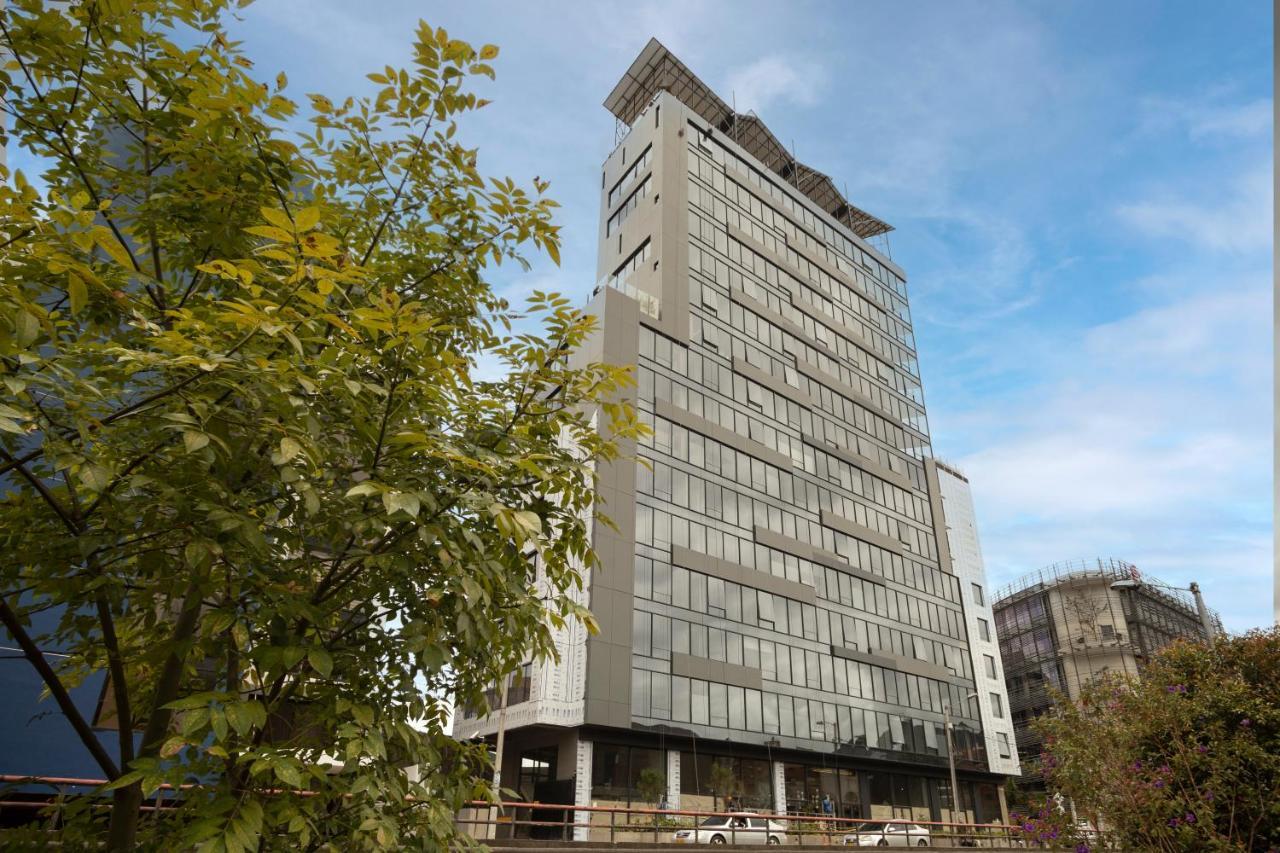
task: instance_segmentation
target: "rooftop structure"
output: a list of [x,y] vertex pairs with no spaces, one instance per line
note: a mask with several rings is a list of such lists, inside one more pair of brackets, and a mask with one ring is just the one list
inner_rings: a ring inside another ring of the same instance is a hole
[[865,238],[881,235],[894,229],[890,224],[848,203],[827,175],[798,161],[753,112],[738,113],[718,96],[672,53],[655,38],[651,38],[603,104],[622,123],[629,127],[660,90],[669,92],[717,129],[726,134],[754,158],[793,185],[858,236]]

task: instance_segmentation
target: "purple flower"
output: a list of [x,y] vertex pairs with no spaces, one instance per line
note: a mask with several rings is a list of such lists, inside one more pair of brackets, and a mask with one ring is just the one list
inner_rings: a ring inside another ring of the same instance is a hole
[[1189,825],[1196,822],[1196,818],[1194,813],[1187,813],[1183,819],[1184,823]]
[[1164,787],[1165,783],[1163,779],[1157,779],[1153,784],[1155,788],[1160,789]]
[[1085,843],[1079,843],[1075,849],[1075,853],[1090,853],[1090,847]]
[[1024,831],[1028,832],[1032,832],[1035,828],[1032,823],[1028,822],[1023,825]]
[[1175,817],[1169,820],[1168,823],[1170,827],[1175,827],[1179,826],[1181,822],[1179,818]]
[[1202,754],[1208,753],[1209,749],[1207,746],[1202,744],[1197,747],[1197,751]]
[[1212,801],[1214,798],[1214,793],[1210,790],[1203,793],[1203,798],[1208,801]]
[[1160,774],[1165,775],[1169,774],[1171,771],[1170,767],[1166,764],[1161,766],[1158,771]]
[[1133,765],[1133,770],[1137,771],[1142,769],[1142,761],[1135,761]]
[[1247,728],[1251,726],[1251,720],[1247,718],[1241,720],[1239,725],[1243,728]]

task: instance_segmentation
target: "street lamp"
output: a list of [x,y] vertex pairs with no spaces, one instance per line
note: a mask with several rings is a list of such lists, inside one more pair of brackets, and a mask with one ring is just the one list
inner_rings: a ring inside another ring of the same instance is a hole
[[1111,589],[1124,589],[1137,590],[1144,585],[1178,591],[1186,591],[1192,593],[1206,641],[1212,643],[1217,632],[1213,624],[1208,610],[1203,600],[1198,583],[1193,581],[1186,587],[1178,587],[1145,579],[1140,581],[1136,579],[1121,579],[1110,584]]
[[[953,725],[950,713],[950,703],[946,702],[944,706],[944,727],[946,736],[951,788],[951,809],[952,823],[958,823],[957,818],[959,795],[955,764],[952,731]],[[978,697],[978,692],[966,694],[965,701],[967,702]]]
[[[780,747],[781,743],[776,737],[772,737],[765,741],[768,758],[768,769],[772,802],[771,806],[776,812],[778,809],[778,797],[775,768],[772,758],[772,749]],[[785,812],[785,808],[781,811]]]
[[[496,739],[495,759],[492,785],[495,794],[501,801],[501,788],[502,768],[505,734],[509,676],[503,676],[500,683],[500,706]],[[497,828],[496,823],[499,810],[498,806],[491,806],[486,836],[489,839],[496,839]]]

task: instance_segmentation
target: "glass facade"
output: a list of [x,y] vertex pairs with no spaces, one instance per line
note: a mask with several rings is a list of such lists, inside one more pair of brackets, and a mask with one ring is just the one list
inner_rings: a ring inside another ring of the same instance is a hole
[[[930,452],[904,281],[791,196],[775,176],[764,173],[691,123],[687,129],[690,334],[686,345],[644,326],[640,328],[638,408],[654,432],[638,449],[631,714],[638,725],[674,724],[699,736],[761,744],[775,734],[809,748],[868,754],[945,757],[944,707],[956,717],[955,746],[960,763],[986,760],[975,708],[964,697],[974,689],[960,596],[972,593],[940,568],[923,462]],[[752,676],[741,684],[696,677],[674,662],[690,659],[726,664]],[[698,570],[704,557],[729,565],[737,581]],[[921,664],[908,673],[888,663],[904,659]],[[829,796],[842,803],[845,789],[834,783]],[[821,789],[804,782],[804,798]]]

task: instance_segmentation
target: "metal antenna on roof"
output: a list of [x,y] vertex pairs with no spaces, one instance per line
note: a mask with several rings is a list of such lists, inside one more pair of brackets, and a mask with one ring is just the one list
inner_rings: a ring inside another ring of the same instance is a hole
[[796,150],[794,138],[791,140],[792,166],[792,177],[793,183],[799,190],[798,171],[798,160],[796,156]]

